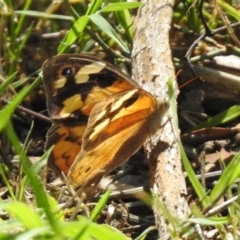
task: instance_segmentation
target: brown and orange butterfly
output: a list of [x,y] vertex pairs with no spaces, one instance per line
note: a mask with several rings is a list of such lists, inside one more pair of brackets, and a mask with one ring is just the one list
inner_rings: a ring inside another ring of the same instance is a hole
[[93,183],[97,183],[103,176],[122,164],[142,146],[146,138],[150,136],[156,129],[154,127],[156,121],[160,123],[161,114],[157,114],[159,108],[155,99],[152,95],[145,91],[136,83],[114,66],[97,58],[87,55],[67,54],[50,58],[43,64],[43,80],[47,97],[47,102],[49,114],[53,122],[52,126],[48,132],[47,137],[46,150],[54,145],[52,152],[48,160],[48,164],[58,176],[62,172],[66,175],[71,185],[76,188],[85,185],[89,185]]

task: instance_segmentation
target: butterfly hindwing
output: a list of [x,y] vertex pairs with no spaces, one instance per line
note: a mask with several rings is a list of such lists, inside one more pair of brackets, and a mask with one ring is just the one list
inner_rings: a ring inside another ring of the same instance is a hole
[[82,146],[82,140],[84,133],[86,129],[86,125],[77,125],[67,126],[64,124],[54,124],[49,130],[47,136],[47,142],[45,148],[48,149],[54,146],[48,160],[48,166],[54,170],[57,175],[61,175],[61,171],[62,172],[67,175],[70,167],[81,150]]
[[88,125],[83,137],[83,145],[82,150],[74,162],[68,175],[69,182],[72,186],[77,187],[86,184],[98,182],[102,176],[108,173],[125,162],[131,156],[141,147],[151,131],[149,123],[155,112],[157,107],[157,103],[153,97],[142,89],[134,89],[129,91],[125,91],[111,96],[107,99],[95,105],[90,115]]

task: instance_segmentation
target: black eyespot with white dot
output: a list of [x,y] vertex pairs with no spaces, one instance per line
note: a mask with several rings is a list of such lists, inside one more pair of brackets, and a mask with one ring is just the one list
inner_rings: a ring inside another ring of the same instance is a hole
[[65,67],[67,68],[62,69],[61,75],[68,77],[66,76],[72,76],[74,73],[74,69],[70,67]]

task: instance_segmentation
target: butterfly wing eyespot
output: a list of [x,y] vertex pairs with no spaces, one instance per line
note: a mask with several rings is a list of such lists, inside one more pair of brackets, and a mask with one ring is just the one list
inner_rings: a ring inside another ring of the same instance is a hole
[[157,107],[157,103],[153,96],[142,89],[136,83],[114,66],[97,58],[85,55],[67,54],[53,57],[46,61],[43,66],[43,82],[45,87],[49,114],[53,122],[53,127],[48,131],[46,147],[47,149],[54,145],[52,153],[48,160],[48,164],[58,175],[62,172],[67,175],[70,183],[75,187],[97,183],[101,177],[111,171],[124,162],[140,148],[145,140],[149,135],[149,123]]
[[74,72],[72,68],[70,67],[65,67],[67,68],[63,68],[61,72],[61,75],[66,76],[70,76],[74,74]]

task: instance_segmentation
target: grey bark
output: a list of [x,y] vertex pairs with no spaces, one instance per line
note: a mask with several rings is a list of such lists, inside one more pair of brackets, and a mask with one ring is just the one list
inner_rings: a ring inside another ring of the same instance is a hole
[[[164,102],[168,102],[168,87],[167,83],[169,78],[173,78],[175,94],[178,93],[174,70],[169,43],[169,32],[173,9],[174,0],[142,0],[146,4],[139,9],[138,14],[135,20],[135,35],[132,55],[133,65],[133,78],[146,90],[154,95],[157,99],[160,105]],[[180,219],[186,218],[189,212],[186,196],[187,195],[185,182],[182,170],[180,151],[176,137],[180,134],[173,129],[174,124],[169,108],[163,121],[164,127],[157,132],[149,141],[146,145],[147,155],[149,159],[151,180],[150,178],[151,187],[154,191],[162,200],[168,210],[176,217]],[[168,236],[167,226],[160,210],[154,205],[154,211],[156,224],[159,232],[159,238],[163,239]]]

